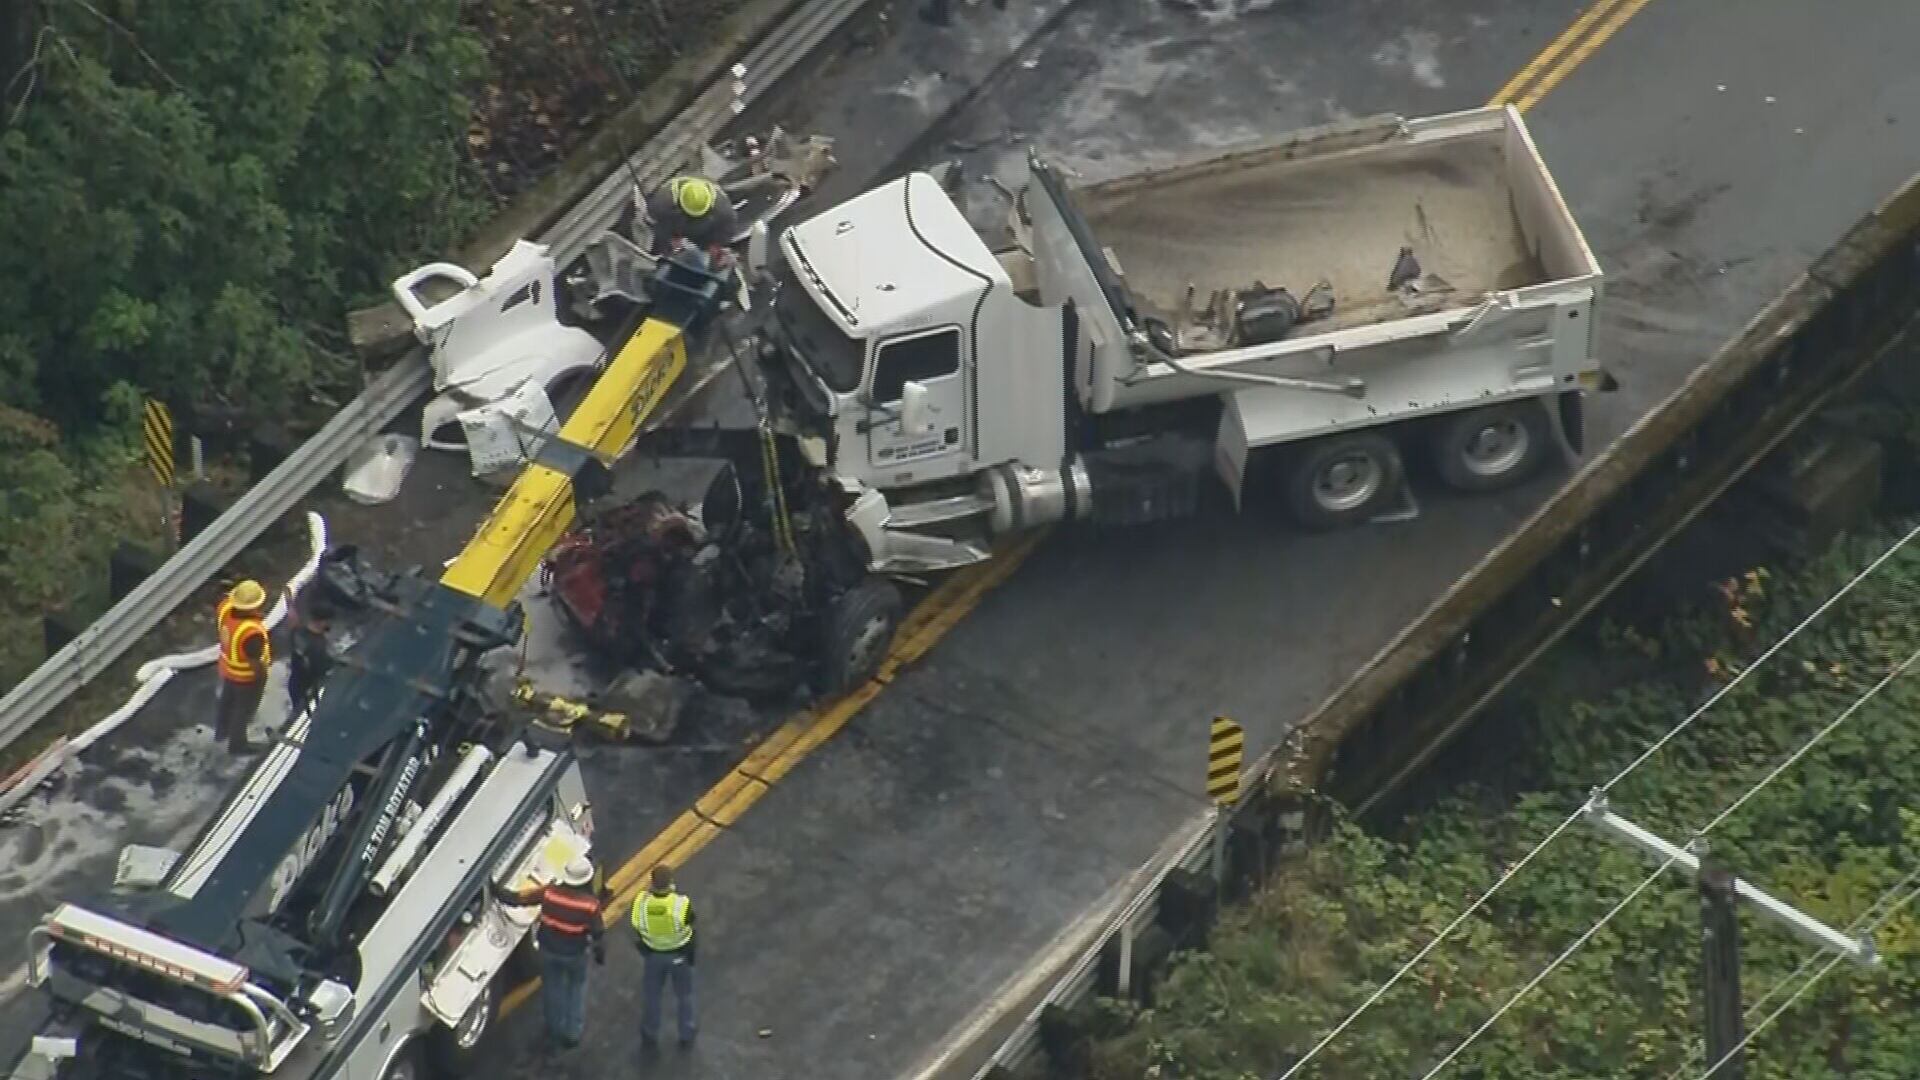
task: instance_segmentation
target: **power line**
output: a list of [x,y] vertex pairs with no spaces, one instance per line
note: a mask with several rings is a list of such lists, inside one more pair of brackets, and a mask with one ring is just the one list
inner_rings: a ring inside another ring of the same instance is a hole
[[[1920,649],[1916,649],[1813,736],[1745,791],[1693,835],[1697,838],[1703,838],[1768,786],[1920,659]],[[1625,897],[1515,993],[1490,1017],[1423,1076],[1421,1080],[1431,1080],[1515,1005],[1628,906],[1674,863],[1679,856],[1677,852],[1664,861]]]
[[[1585,810],[1585,804],[1575,809],[1444,928],[1355,1009],[1277,1079],[1290,1080],[1459,928],[1467,920],[1484,907],[1507,883],[1579,820]],[[1920,525],[1915,526],[1729,681],[1596,791],[1604,795],[1646,762],[1772,658],[1792,640],[1920,534]]]
[[1424,1075],[1421,1080],[1430,1080],[1441,1072],[1524,997],[1533,990],[1654,883],[1677,860],[1671,856],[1658,867],[1548,964],[1538,972],[1465,1039]]
[[[1702,1075],[1702,1080],[1712,1077],[1728,1060],[1742,1051],[1748,1043],[1822,980],[1845,957],[1837,952],[1810,978],[1797,987],[1792,994],[1743,1037],[1738,1043]],[[1873,911],[1889,901],[1894,895],[1920,878],[1920,867],[1916,867],[1900,883],[1881,895],[1863,916],[1850,929],[1857,933],[1871,934],[1920,894],[1920,886],[1911,889],[1876,916]]]

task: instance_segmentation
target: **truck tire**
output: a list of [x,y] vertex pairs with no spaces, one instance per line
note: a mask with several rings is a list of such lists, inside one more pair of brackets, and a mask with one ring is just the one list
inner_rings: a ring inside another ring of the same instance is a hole
[[1393,441],[1375,432],[1365,431],[1313,439],[1293,451],[1281,477],[1287,506],[1292,518],[1305,529],[1325,531],[1365,522],[1375,516],[1398,492],[1405,476],[1402,461]]
[[1554,436],[1550,419],[1539,401],[1529,400],[1496,404],[1467,410],[1441,418],[1431,433],[1429,445],[1439,476],[1448,487],[1465,492],[1489,492],[1512,487],[1531,477],[1545,461],[1554,446]]
[[863,684],[873,677],[890,648],[902,614],[903,601],[897,587],[883,579],[870,577],[861,581],[835,600],[828,611],[823,639],[822,673],[825,693],[838,697]]
[[436,1025],[426,1039],[426,1056],[431,1076],[438,1078],[460,1078],[473,1074],[489,1052],[491,1041],[489,1037],[497,1025],[499,996],[496,976],[484,989],[458,1025],[452,1028]]

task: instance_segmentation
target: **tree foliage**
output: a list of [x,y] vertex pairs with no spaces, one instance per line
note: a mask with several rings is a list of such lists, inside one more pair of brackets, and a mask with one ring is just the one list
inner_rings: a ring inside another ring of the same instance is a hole
[[271,415],[331,373],[316,358],[317,328],[337,325],[345,296],[372,293],[402,265],[445,242],[465,220],[458,151],[467,111],[463,90],[485,57],[460,24],[458,1],[261,0],[39,0],[8,16],[28,21],[8,37],[30,45],[7,90],[0,145],[0,299],[0,402],[54,418],[66,431],[84,430],[101,417],[103,394],[121,383],[183,403],[220,402]]
[[[1900,534],[1856,538],[1785,581],[1757,571],[1725,583],[1713,610],[1682,615],[1651,633],[1610,626],[1592,643],[1558,648],[1508,699],[1526,706],[1480,734],[1479,778],[1410,816],[1390,838],[1349,826],[1221,923],[1207,951],[1178,957],[1150,1010],[1104,1002],[1109,1031],[1094,1049],[1094,1075],[1104,1080],[1269,1078],[1279,1075],[1587,796],[1738,672]],[[1920,861],[1920,674],[1907,672],[1710,834],[1714,855],[1831,925],[1849,927]],[[1679,841],[1698,830],[1920,648],[1920,549],[1906,548],[1610,793],[1618,810]],[[1701,1029],[1697,898],[1685,876],[1668,872],[1453,1062],[1445,1076],[1565,1080],[1598,1076],[1664,1077],[1683,1064]],[[1645,858],[1576,825],[1303,1070],[1304,1077],[1420,1077],[1654,869]],[[1883,965],[1867,972],[1843,963],[1755,1040],[1748,1076],[1763,1080],[1829,1076],[1906,1080],[1920,1059],[1920,902],[1891,918],[1877,935]],[[1810,948],[1747,911],[1741,914],[1745,997],[1752,1003],[1800,968]],[[1697,1055],[1683,1077],[1705,1071]]]
[[475,208],[462,175],[467,87],[480,77],[485,54],[460,22],[460,0],[23,0],[0,7],[0,312],[0,673],[16,675],[39,659],[39,635],[28,620],[104,587],[106,552],[116,540],[158,541],[159,511],[128,496],[146,486],[130,469],[141,394],[219,416],[284,417],[317,388],[344,383],[357,369],[331,346],[350,299],[375,295],[401,268],[455,240]]

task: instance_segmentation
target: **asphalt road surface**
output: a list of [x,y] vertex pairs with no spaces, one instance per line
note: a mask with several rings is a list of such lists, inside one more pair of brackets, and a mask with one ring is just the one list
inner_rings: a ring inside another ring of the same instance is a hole
[[[685,1077],[888,1077],[916,1071],[968,1020],[990,1020],[999,993],[1199,809],[1206,721],[1219,712],[1237,717],[1260,752],[1537,505],[1564,472],[1502,497],[1467,500],[1424,494],[1421,520],[1324,537],[1299,537],[1264,516],[1223,517],[1111,536],[1058,535],[947,638],[682,871],[701,911],[702,1041],[684,1057],[668,1049],[653,1072]],[[1855,219],[1917,167],[1902,127],[1920,122],[1920,82],[1901,46],[1920,30],[1920,10],[1882,0],[1861,0],[1841,19],[1815,0],[1734,6],[1654,0],[1541,102],[1529,119],[1541,149],[1610,275],[1602,350],[1624,386],[1589,412],[1594,444],[1615,436],[1657,402]],[[1091,180],[1344,115],[1438,112],[1480,105],[1577,15],[1575,0],[1390,0],[1353,4],[1151,0],[1133,5],[1084,4],[929,147],[929,159],[960,153],[971,172],[1014,174],[1023,140],[1041,144]],[[186,678],[122,740],[98,750],[28,827],[0,835],[0,941],[15,943],[52,899],[105,879],[120,842],[176,840],[195,825],[227,779],[209,738],[190,729],[210,689]],[[633,852],[728,767],[757,721],[750,717],[674,753],[587,752],[607,858]],[[566,1061],[544,1062],[529,1047],[537,1009],[513,1017],[490,1076],[627,1075],[636,1067],[637,968],[623,942],[596,978],[588,1046]],[[461,538],[471,524],[441,522],[416,476],[403,496],[419,523]],[[957,41],[1001,34],[984,5],[959,10]],[[582,677],[550,634],[535,661],[551,680]],[[36,1011],[27,996],[0,1002],[0,1035],[28,1030]],[[935,32],[900,24],[895,31],[938,53]],[[976,183],[968,203],[988,214],[993,191]],[[858,137],[858,115],[846,113],[834,135]],[[857,63],[821,79],[859,80]],[[19,958],[7,943],[0,972]]]
[[[682,876],[702,909],[703,1041],[684,1061],[668,1051],[657,1072],[678,1077],[884,1077],[910,1074],[938,1058],[942,1042],[969,1021],[991,1021],[995,997],[1199,809],[1206,723],[1216,712],[1236,716],[1262,751],[1539,503],[1565,472],[1498,499],[1426,498],[1421,520],[1327,537],[1295,536],[1264,517],[1220,518],[1127,534],[1057,536],[940,645],[687,866]],[[1529,116],[1542,151],[1612,278],[1602,349],[1624,387],[1592,408],[1594,444],[1605,444],[1659,401],[1856,219],[1920,165],[1903,127],[1920,122],[1920,80],[1899,44],[1920,29],[1920,8],[1875,0],[1838,17],[1820,2],[1713,5],[1654,0],[1550,93]],[[950,139],[974,172],[1017,169],[1021,137],[1052,149],[1089,180],[1187,156],[1265,133],[1376,112],[1429,113],[1481,105],[1577,14],[1574,3],[1472,2],[1437,5],[1410,0],[1361,4],[1086,5],[954,126]],[[619,949],[594,993],[592,1047],[560,1070],[623,1070],[635,1052],[636,970]],[[546,1075],[530,1057],[495,1075]]]

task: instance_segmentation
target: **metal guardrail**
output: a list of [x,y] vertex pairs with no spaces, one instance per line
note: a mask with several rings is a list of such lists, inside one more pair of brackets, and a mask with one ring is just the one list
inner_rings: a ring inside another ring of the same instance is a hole
[[[431,387],[431,373],[418,347],[399,359],[312,437],[143,582],[0,698],[0,748],[7,747],[110,665],[345,462],[353,449],[388,425]],[[563,267],[581,255],[587,243],[618,222],[636,176],[642,184],[664,179],[719,134],[736,113],[735,103],[751,104],[777,83],[868,0],[813,0],[789,15],[737,61],[745,76],[719,78],[624,164],[617,165],[595,190],[539,237]]]
[[1159,919],[1161,890],[1173,870],[1209,871],[1220,848],[1213,842],[1224,821],[1219,811],[1210,811],[1175,835],[1172,856],[1160,856],[1146,868],[1150,875],[1138,892],[1112,917],[1076,961],[1067,968],[1017,1028],[975,1074],[975,1080],[983,1080],[995,1069],[1013,1069],[1025,1064],[1040,1052],[1040,1024],[1042,1014],[1052,1008],[1069,1008],[1092,997],[1098,988],[1100,963],[1110,949],[1117,949],[1122,993],[1130,973],[1133,942]]
[[635,181],[644,187],[667,180],[673,170],[697,154],[736,114],[735,103],[751,104],[787,75],[807,54],[869,0],[816,0],[798,10],[736,63],[735,74],[712,83],[625,165],[617,167],[587,195],[553,224],[541,241],[556,253],[556,264],[565,265],[623,214]]
[[[974,1075],[979,1080],[1025,1065],[1041,1051],[1041,1020],[1049,1009],[1073,1007],[1091,998],[1110,948],[1125,944],[1158,918],[1164,884],[1174,869],[1206,869],[1223,830],[1292,839],[1303,835],[1308,804],[1333,795],[1362,810],[1428,759],[1431,741],[1450,736],[1527,664],[1826,403],[1898,348],[1920,351],[1920,179],[1916,177],[1860,222],[1665,401],[1591,462],[1249,770],[1249,799],[1231,812],[1192,819],[1142,885]],[[1388,756],[1385,739],[1419,744],[1383,769],[1342,758]]]

